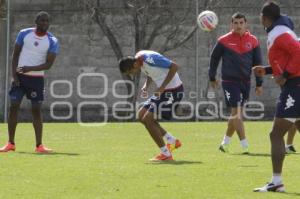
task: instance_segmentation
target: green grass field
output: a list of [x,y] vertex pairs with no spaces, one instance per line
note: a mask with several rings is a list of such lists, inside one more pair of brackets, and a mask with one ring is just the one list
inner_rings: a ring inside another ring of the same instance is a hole
[[[300,186],[299,175],[300,167],[298,154],[287,156],[284,167],[284,181],[287,193],[253,193],[252,188],[261,186],[271,178],[271,167],[269,151],[270,145],[268,136],[271,126],[271,122],[246,122],[247,133],[251,151],[251,155],[242,155],[236,134],[232,141],[230,154],[223,154],[217,150],[225,129],[226,123],[222,122],[205,122],[192,123],[185,122],[181,123],[161,123],[165,128],[181,139],[184,147],[174,152],[175,161],[171,163],[151,163],[147,160],[159,152],[159,151],[142,125],[138,123],[112,123],[102,127],[82,127],[76,124],[61,124],[53,123],[44,125],[44,144],[55,149],[56,153],[48,155],[34,154],[34,134],[31,124],[19,124],[16,137],[17,151],[0,154],[0,198],[42,199],[46,198],[53,199],[68,198],[75,199],[79,198],[90,199],[96,198],[103,199],[146,199],[150,198],[169,199],[235,198],[241,199],[272,198],[300,198]],[[5,144],[7,137],[6,133],[7,129],[6,125],[0,124],[0,145]],[[299,135],[296,135],[295,143],[300,151]]]

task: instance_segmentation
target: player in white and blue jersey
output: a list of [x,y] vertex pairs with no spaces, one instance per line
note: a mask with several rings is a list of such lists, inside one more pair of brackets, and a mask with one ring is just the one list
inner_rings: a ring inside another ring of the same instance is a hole
[[9,140],[7,144],[0,149],[0,152],[15,151],[15,133],[19,108],[25,94],[27,99],[31,100],[32,108],[33,124],[35,132],[36,142],[36,152],[43,153],[51,152],[52,150],[45,147],[42,143],[42,133],[43,125],[41,111],[41,105],[44,98],[44,70],[50,69],[53,64],[58,52],[59,46],[57,38],[48,31],[49,25],[49,13],[41,11],[37,15],[35,21],[37,27],[24,29],[20,31],[16,39],[13,53],[12,66],[12,74],[13,82],[9,93],[10,97],[10,106],[8,120],[8,130]]
[[[176,138],[160,126],[156,118],[171,119],[183,96],[183,86],[181,81],[177,72],[178,68],[178,65],[159,53],[147,50],[141,50],[133,57],[126,57],[120,60],[119,65],[120,69],[123,74],[133,75],[141,71],[147,76],[146,81],[142,88],[142,94],[147,92],[148,87],[153,81],[156,85],[157,89],[153,96],[149,98],[139,110],[138,113],[139,120],[143,123],[153,139],[160,149],[162,153],[149,160],[154,161],[160,161],[173,160],[171,151],[181,146],[181,142]],[[167,140],[167,145],[164,141],[163,138]]]

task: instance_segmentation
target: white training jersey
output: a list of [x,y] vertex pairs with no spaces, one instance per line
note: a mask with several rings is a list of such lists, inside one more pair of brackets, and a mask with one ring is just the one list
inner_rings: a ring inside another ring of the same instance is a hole
[[[48,53],[52,53],[57,54],[59,49],[59,46],[57,38],[49,32],[48,32],[43,36],[38,36],[35,32],[36,28],[28,28],[20,31],[16,39],[16,44],[20,45],[22,48],[19,59],[18,63],[18,67],[26,66],[30,67],[31,66],[35,66],[43,64],[46,62],[47,55]],[[26,75],[35,76],[44,76],[44,71],[31,71],[27,73],[25,73]]]
[[[143,65],[141,68],[142,72],[151,78],[155,83],[157,87],[160,87],[163,82],[165,79],[169,71],[169,69],[172,63],[171,60],[156,52],[148,50],[143,50],[138,52],[135,56],[135,58],[143,57]],[[166,87],[165,89],[172,89],[180,86],[182,83],[181,78],[180,80],[179,76],[177,72],[173,78]]]

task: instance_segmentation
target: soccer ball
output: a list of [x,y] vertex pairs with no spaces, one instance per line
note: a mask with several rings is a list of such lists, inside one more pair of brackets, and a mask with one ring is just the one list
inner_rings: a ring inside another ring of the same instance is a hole
[[209,32],[215,29],[218,23],[218,18],[216,14],[213,11],[207,10],[200,13],[197,18],[197,23],[199,27],[200,28],[204,31]]

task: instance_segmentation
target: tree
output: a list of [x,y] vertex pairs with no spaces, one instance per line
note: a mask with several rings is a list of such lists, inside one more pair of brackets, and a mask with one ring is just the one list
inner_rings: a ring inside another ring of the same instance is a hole
[[[153,49],[161,53],[180,47],[193,36],[197,28],[194,18],[189,16],[193,7],[194,0],[183,1],[179,0],[120,0],[122,5],[116,5],[115,9],[105,1],[95,0],[85,1],[86,8],[90,11],[92,20],[96,23],[108,39],[115,54],[118,60],[123,57],[124,53],[121,46],[122,40],[129,40],[127,32],[130,32],[133,39],[134,52],[137,52],[142,49]],[[135,104],[140,77],[140,73],[132,77],[126,75],[122,75],[124,80],[128,80],[133,82],[134,88],[127,84],[127,89],[130,94],[133,88],[135,95],[127,101]],[[121,21],[119,16],[122,16]],[[123,36],[124,33],[126,37]]]

